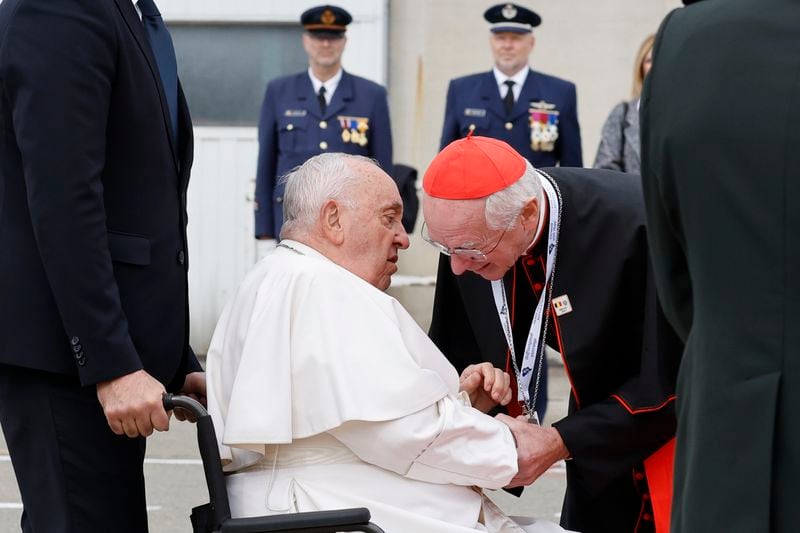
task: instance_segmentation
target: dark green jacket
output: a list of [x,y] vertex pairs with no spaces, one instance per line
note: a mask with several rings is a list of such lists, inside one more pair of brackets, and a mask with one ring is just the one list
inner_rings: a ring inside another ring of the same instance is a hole
[[672,532],[798,532],[797,506],[800,502],[800,230],[800,3],[796,0],[708,0],[673,12],[661,26],[654,50],[654,67],[647,78],[641,106],[642,168],[655,273],[664,311],[686,343],[677,389],[678,428]]

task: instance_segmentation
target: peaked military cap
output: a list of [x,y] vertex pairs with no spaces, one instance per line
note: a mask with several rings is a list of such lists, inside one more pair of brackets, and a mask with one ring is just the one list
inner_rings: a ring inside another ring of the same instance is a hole
[[346,31],[346,27],[352,20],[352,16],[344,9],[337,6],[329,5],[324,5],[310,8],[303,13],[300,20],[306,31],[313,33],[332,33],[341,34]]
[[506,3],[493,6],[486,10],[483,17],[492,24],[490,28],[492,32],[501,32],[528,33],[532,32],[532,28],[541,24],[541,18],[538,14],[531,10],[513,3]]

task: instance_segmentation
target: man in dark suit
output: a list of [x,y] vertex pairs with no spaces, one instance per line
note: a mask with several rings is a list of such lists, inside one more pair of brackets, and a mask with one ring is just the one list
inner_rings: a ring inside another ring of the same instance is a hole
[[655,64],[645,84],[641,107],[643,180],[655,275],[666,315],[686,343],[678,386],[678,419],[672,532],[743,531],[797,532],[796,511],[800,481],[800,346],[800,166],[800,32],[800,3],[793,0],[707,0],[672,12],[661,26],[654,50]]
[[680,346],[660,312],[649,267],[642,198],[638,180],[619,172],[555,167],[537,171],[506,143],[482,137],[470,137],[452,143],[435,158],[425,175],[423,205],[427,230],[422,236],[443,252],[439,267],[430,336],[458,370],[485,360],[511,373],[516,400],[527,394],[527,405],[509,404],[508,415],[516,416],[530,409],[535,400],[538,369],[546,342],[560,353],[571,385],[569,416],[546,428],[501,415],[518,437],[521,467],[519,484],[532,482],[556,461],[567,457],[567,485],[561,523],[564,528],[585,532],[615,532],[654,531],[651,490],[642,463],[674,435],[673,391]]
[[186,228],[186,191],[192,156],[192,131],[188,111],[179,86],[171,39],[152,0],[91,2],[76,0],[4,0],[0,7],[0,248],[3,252],[0,261],[0,418],[23,500],[22,529],[27,532],[147,531],[142,465],[146,438],[154,429],[167,430],[169,421],[161,403],[162,392],[182,390],[204,396],[204,375],[188,344]]
[[309,70],[271,81],[266,90],[259,125],[259,151],[256,184],[255,231],[257,239],[273,241],[279,238],[283,215],[283,186],[279,178],[314,155],[326,152],[339,152],[370,157],[378,161],[384,171],[392,175],[392,142],[386,90],[378,84],[346,72],[342,69],[341,58],[346,42],[345,31],[352,18],[346,10],[335,6],[325,5],[309,9],[301,15],[301,23],[304,27],[303,44],[309,59]]
[[535,44],[533,29],[541,23],[539,14],[511,2],[490,7],[483,16],[491,25],[490,44],[494,58],[494,70],[451,80],[448,91],[444,123],[440,145],[440,149],[473,131],[475,135],[497,138],[508,143],[535,166],[582,166],[582,158],[580,132],[577,116],[576,89],[573,83],[533,70],[527,65]]

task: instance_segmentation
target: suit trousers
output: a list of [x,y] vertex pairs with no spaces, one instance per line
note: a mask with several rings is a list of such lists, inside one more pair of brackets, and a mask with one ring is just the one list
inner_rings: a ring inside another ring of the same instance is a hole
[[82,533],[89,532],[142,533],[148,530],[144,485],[143,464],[145,452],[145,439],[114,435],[108,425],[93,386],[81,387],[76,377],[0,364],[0,420],[21,494],[24,508],[21,521],[23,533]]

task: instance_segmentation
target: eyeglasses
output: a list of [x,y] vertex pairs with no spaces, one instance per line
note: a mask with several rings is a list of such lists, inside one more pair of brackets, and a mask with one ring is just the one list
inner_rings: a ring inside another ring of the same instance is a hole
[[441,253],[448,256],[458,256],[471,261],[479,262],[483,262],[487,261],[487,256],[493,252],[498,246],[502,240],[505,234],[515,221],[515,216],[504,229],[496,243],[491,249],[484,251],[479,249],[463,248],[450,248],[441,243],[430,238],[427,229],[427,224],[423,222],[421,233],[422,238]]

